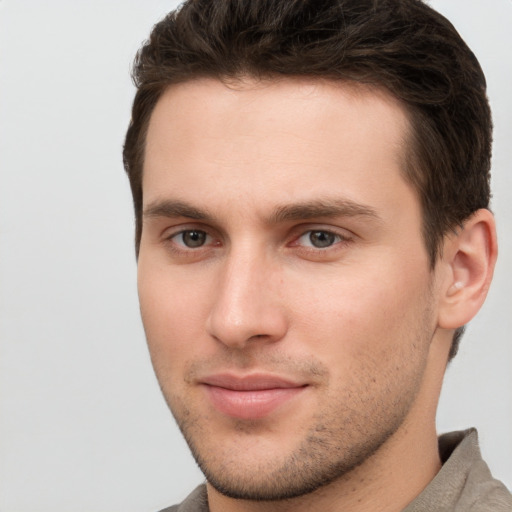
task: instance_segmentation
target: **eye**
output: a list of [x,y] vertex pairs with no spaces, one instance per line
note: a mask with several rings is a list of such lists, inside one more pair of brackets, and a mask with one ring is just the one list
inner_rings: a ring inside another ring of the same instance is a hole
[[346,239],[341,236],[330,231],[320,230],[312,230],[303,234],[297,241],[298,244],[307,247],[312,247],[318,249],[322,249],[327,248]]
[[171,240],[177,244],[191,249],[198,248],[204,246],[208,242],[210,237],[206,232],[201,230],[192,229],[182,231],[172,236]]

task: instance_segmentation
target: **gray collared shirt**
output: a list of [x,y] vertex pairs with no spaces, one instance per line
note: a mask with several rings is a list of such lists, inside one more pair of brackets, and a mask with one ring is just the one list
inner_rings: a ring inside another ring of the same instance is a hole
[[[478,443],[478,437],[475,428],[464,431],[454,432],[440,436],[439,441],[439,451],[443,464],[442,468],[426,488],[405,508],[402,512],[512,512],[512,496],[505,486],[499,481],[493,478],[486,463],[482,459]],[[201,484],[182,503],[165,509],[160,512],[209,512],[207,497],[206,486]]]

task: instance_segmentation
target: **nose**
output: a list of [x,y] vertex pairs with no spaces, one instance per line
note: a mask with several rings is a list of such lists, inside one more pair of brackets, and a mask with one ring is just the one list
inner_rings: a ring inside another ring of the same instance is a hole
[[212,337],[226,346],[241,349],[256,341],[260,343],[275,342],[283,338],[287,330],[287,321],[282,296],[280,273],[278,268],[266,259],[264,254],[255,254],[253,250],[231,254],[227,256],[219,272],[210,312],[207,322],[207,330]]

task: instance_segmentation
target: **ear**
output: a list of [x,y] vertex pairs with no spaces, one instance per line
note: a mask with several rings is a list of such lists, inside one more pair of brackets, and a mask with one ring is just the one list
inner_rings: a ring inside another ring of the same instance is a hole
[[486,297],[492,278],[497,255],[497,244],[495,222],[494,217],[488,209],[480,209],[473,214],[455,234],[448,235],[445,239],[441,260],[443,269],[441,281],[438,323],[439,327],[447,329],[455,329],[464,325],[474,317],[482,305]]

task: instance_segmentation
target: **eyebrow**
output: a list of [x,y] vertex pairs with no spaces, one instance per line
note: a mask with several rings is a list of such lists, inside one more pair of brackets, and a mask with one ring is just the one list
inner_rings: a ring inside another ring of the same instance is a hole
[[270,223],[278,223],[287,221],[306,220],[316,218],[355,217],[366,217],[381,220],[376,210],[369,206],[357,203],[349,199],[328,198],[300,203],[278,206],[270,217]]
[[[266,221],[269,224],[277,224],[289,221],[308,220],[316,218],[355,217],[366,217],[381,221],[380,217],[375,209],[369,206],[358,203],[348,199],[327,198],[310,201],[282,205],[276,207]],[[165,200],[158,200],[148,205],[143,212],[144,219],[160,217],[171,218],[186,218],[197,220],[214,221],[216,217],[204,209],[199,208],[182,201],[169,199]]]
[[143,218],[153,218],[157,217],[176,218],[183,217],[198,220],[212,220],[213,216],[206,211],[192,206],[182,201],[170,200],[160,200],[149,204],[143,211]]

